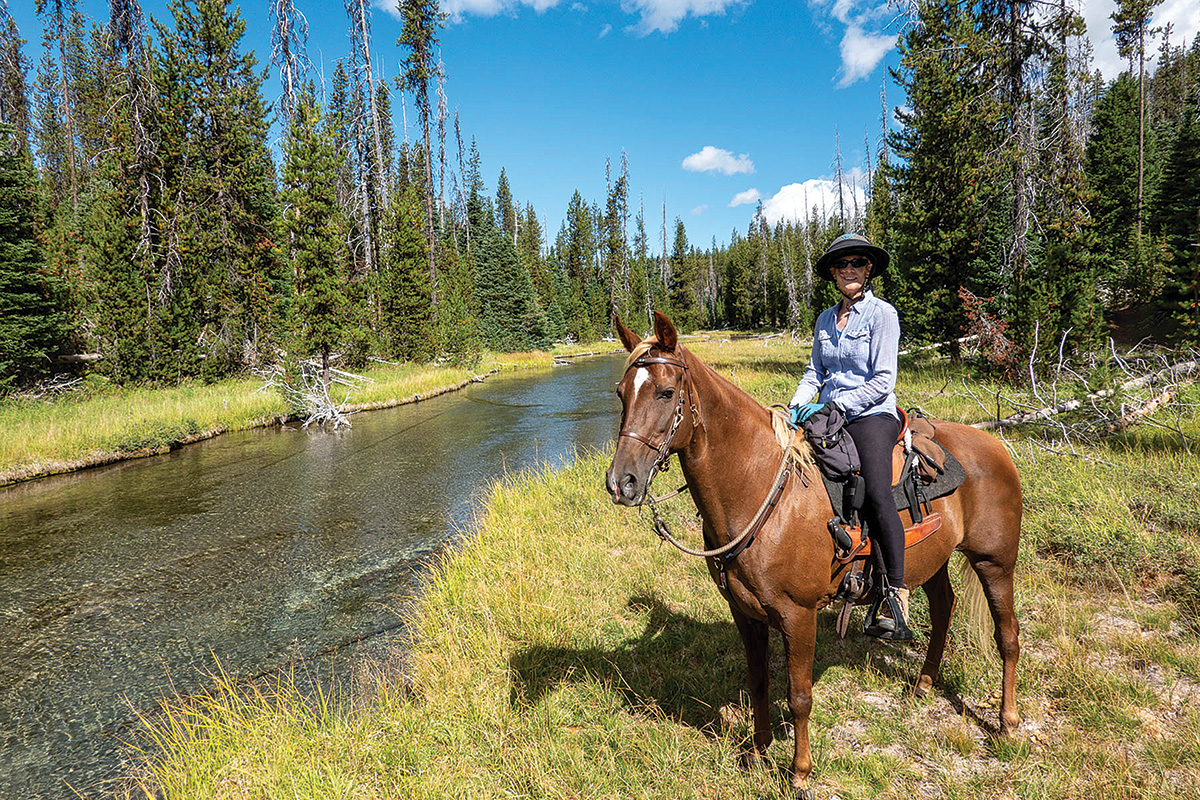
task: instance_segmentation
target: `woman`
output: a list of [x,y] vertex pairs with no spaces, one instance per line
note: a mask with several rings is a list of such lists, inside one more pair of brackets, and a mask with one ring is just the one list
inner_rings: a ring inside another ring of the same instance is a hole
[[830,403],[836,405],[847,421],[846,427],[858,450],[865,487],[863,514],[872,539],[880,549],[886,569],[886,610],[891,608],[890,618],[867,630],[867,634],[890,640],[912,639],[908,624],[908,591],[904,582],[904,531],[891,491],[891,453],[900,431],[895,394],[900,330],[896,308],[874,296],[870,280],[886,271],[890,255],[856,233],[838,236],[815,266],[822,279],[835,281],[842,298],[838,304],[822,312],[817,318],[810,362],[789,405],[793,424],[799,425]]

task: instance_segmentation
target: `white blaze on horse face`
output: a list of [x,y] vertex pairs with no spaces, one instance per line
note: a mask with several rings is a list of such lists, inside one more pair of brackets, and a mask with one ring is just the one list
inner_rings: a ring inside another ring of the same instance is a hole
[[636,372],[634,377],[633,392],[634,396],[636,397],[641,388],[650,378],[648,369],[644,367],[639,367]]

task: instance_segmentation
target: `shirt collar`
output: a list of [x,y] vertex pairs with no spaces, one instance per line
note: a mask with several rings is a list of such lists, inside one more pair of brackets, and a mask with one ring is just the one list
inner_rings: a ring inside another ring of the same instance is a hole
[[855,314],[860,312],[864,312],[875,302],[875,297],[872,290],[868,289],[864,293],[863,299],[851,306],[850,314]]

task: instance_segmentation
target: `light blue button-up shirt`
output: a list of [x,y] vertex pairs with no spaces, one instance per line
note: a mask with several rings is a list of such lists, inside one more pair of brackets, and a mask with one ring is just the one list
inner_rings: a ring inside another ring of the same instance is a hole
[[810,361],[789,405],[799,405],[809,402],[819,392],[818,402],[835,402],[848,420],[879,413],[889,413],[896,417],[896,397],[894,392],[897,373],[900,329],[898,315],[894,307],[867,290],[862,300],[852,306],[844,331],[836,329],[837,305],[823,311],[817,318]]

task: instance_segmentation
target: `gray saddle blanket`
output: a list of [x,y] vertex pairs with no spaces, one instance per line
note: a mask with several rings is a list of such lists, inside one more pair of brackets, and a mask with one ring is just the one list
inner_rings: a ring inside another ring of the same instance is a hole
[[[914,497],[918,503],[924,503],[950,494],[962,484],[965,478],[965,470],[959,461],[941,444],[937,443],[945,454],[944,472],[933,481],[927,484],[917,477],[912,462],[912,455],[907,461],[899,483],[891,488],[898,512],[911,507]],[[833,506],[835,515],[845,520],[846,516],[844,509],[844,481],[833,481],[822,473],[822,479]],[[912,515],[916,519],[922,517],[924,512],[916,508]]]

